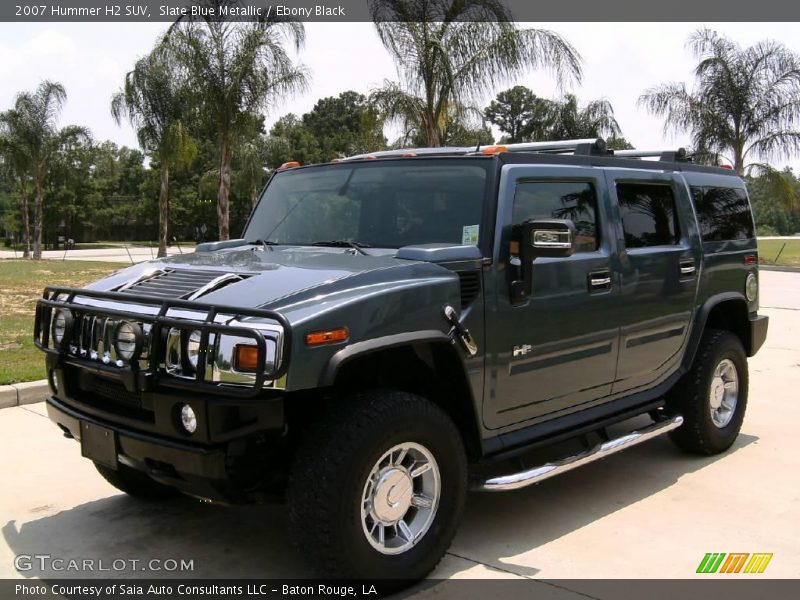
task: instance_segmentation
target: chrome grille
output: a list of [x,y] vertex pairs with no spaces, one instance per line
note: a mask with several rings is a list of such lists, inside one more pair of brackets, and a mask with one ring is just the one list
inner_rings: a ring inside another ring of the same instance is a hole
[[[69,345],[69,354],[82,358],[99,361],[105,364],[123,366],[117,357],[113,342],[114,329],[121,320],[112,318],[85,313],[75,315],[75,325],[73,329],[73,335]],[[149,353],[149,334],[151,326],[146,323],[138,322],[145,336],[145,341],[139,361],[147,361]]]

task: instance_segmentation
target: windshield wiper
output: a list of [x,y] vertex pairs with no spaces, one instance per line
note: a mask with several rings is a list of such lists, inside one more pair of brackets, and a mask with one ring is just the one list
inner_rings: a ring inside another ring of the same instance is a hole
[[364,244],[348,240],[331,240],[329,241],[318,241],[312,242],[312,246],[341,247],[348,247],[352,248],[361,254],[366,255],[368,254],[361,248],[370,247],[368,244]]
[[249,244],[259,244],[263,246],[265,250],[268,248],[272,250],[271,246],[281,245],[277,242],[263,239],[259,239],[255,240],[246,242]]

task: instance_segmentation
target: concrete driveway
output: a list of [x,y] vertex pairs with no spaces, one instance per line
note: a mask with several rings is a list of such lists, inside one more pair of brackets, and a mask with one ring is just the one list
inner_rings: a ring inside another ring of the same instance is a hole
[[[699,458],[681,454],[663,437],[530,488],[509,494],[471,494],[458,536],[434,577],[477,578],[512,577],[555,579],[604,578],[691,578],[706,552],[767,552],[775,555],[762,577],[800,578],[800,453],[797,445],[800,420],[800,273],[762,272],[762,312],[772,317],[766,346],[750,362],[750,403],[741,436],[732,450],[721,457]],[[304,577],[305,565],[286,539],[281,507],[226,508],[184,499],[165,505],[143,504],[119,494],[97,475],[75,442],[63,438],[39,405],[0,410],[0,515],[3,535],[0,544],[0,578],[73,575],[35,568],[25,574],[15,571],[14,556],[22,554],[48,554],[52,557],[90,559],[192,559],[195,571],[188,573],[126,570],[94,573],[98,576],[285,577]]]

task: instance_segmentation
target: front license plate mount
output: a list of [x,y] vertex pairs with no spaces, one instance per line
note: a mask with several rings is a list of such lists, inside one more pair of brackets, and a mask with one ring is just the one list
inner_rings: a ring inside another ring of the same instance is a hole
[[114,469],[117,469],[117,441],[115,431],[95,424],[83,421],[80,425],[81,429],[81,456]]

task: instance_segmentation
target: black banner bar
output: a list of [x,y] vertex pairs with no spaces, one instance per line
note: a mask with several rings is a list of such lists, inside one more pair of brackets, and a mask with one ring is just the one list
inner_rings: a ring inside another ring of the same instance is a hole
[[728,600],[751,600],[755,598],[774,600],[793,600],[800,597],[800,581],[763,579],[758,576],[729,578],[722,575],[711,575],[706,578],[687,580],[644,580],[638,579],[594,580],[590,579],[560,580],[513,579],[427,580],[417,583],[397,581],[254,580],[122,579],[0,580],[0,597],[4,600],[15,598],[35,600],[66,598],[73,600],[171,600],[175,599],[226,600],[255,599],[260,600],[314,600],[408,598],[447,600],[517,599],[556,600],[675,600],[707,600],[711,598],[724,598]]
[[[313,22],[355,22],[372,20],[371,0],[287,0],[283,2],[271,0],[3,0],[0,4],[0,22],[172,22],[179,18],[203,18],[245,21],[276,17],[294,21]],[[613,22],[693,22],[702,21],[751,22],[800,21],[800,3],[782,0],[672,0],[665,2],[637,2],[629,0],[571,0],[567,2],[554,2],[550,0],[501,0],[510,10],[514,21]]]

